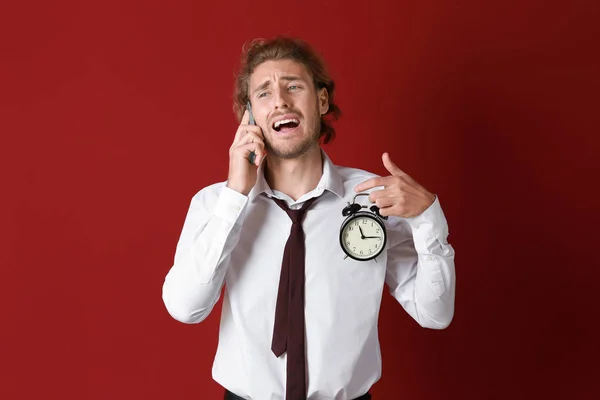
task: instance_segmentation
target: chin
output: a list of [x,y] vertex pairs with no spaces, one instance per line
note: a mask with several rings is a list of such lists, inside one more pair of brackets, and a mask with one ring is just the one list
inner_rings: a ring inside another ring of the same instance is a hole
[[313,147],[318,145],[318,141],[305,141],[301,143],[291,146],[278,146],[274,147],[268,144],[268,151],[278,158],[285,159],[293,159],[298,158],[306,153],[312,149]]

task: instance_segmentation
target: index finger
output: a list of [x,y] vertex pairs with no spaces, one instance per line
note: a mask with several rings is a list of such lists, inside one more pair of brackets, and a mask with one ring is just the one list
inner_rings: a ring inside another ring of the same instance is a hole
[[247,125],[249,124],[249,114],[248,109],[246,109],[242,117],[240,124]]
[[239,126],[237,130],[235,135],[234,142],[236,142],[241,139],[245,132],[241,128],[240,130],[241,125],[247,125],[249,120],[249,114],[248,110],[246,110],[243,115]]
[[387,182],[387,177],[375,177],[370,179],[369,179],[359,184],[354,188],[355,192],[359,192],[363,191],[368,190],[375,187],[385,187],[385,186]]

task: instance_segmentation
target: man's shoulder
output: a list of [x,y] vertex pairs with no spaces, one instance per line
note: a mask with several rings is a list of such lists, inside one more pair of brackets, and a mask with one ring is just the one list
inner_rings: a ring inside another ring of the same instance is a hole
[[341,178],[344,184],[352,184],[361,182],[368,179],[376,177],[380,177],[380,175],[363,169],[341,165],[334,165],[334,167]]

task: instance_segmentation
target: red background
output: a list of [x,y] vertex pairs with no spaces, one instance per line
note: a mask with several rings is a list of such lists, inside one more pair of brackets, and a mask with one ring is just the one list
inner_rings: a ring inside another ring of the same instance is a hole
[[183,325],[170,318],[161,301],[161,285],[173,259],[174,251],[191,196],[204,186],[226,178],[229,147],[236,125],[231,109],[233,75],[244,40],[284,33],[300,36],[313,43],[325,56],[338,86],[338,101],[345,115],[336,125],[339,137],[325,148],[335,162],[384,173],[380,155],[387,150],[398,165],[439,196],[450,225],[450,239],[455,248],[458,281],[455,320],[446,331],[420,329],[386,291],[380,322],[384,377],[372,389],[375,399],[591,399],[600,393],[598,358],[598,211],[597,207],[600,64],[598,57],[600,12],[597,1],[452,1],[320,2],[80,1],[29,2],[3,0],[0,7],[1,251],[0,399],[219,399],[223,390],[211,379],[211,366],[216,346],[220,303],[202,325]]

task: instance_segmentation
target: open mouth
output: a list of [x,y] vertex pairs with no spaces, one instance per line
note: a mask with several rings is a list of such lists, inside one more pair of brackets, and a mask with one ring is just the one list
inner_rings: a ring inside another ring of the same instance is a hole
[[285,119],[278,121],[276,121],[273,125],[273,129],[278,132],[284,132],[292,130],[299,126],[299,120],[295,118],[291,118],[289,119]]

